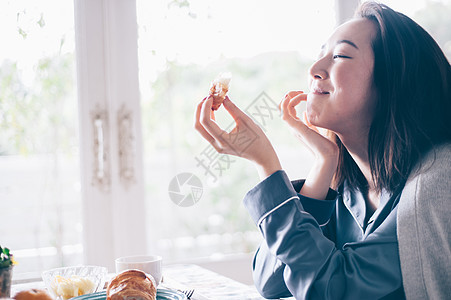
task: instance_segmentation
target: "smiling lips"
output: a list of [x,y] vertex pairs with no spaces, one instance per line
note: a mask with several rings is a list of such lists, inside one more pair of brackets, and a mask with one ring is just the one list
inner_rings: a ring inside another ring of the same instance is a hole
[[314,87],[311,92],[312,93],[318,95],[325,95],[330,94],[330,93],[317,87]]

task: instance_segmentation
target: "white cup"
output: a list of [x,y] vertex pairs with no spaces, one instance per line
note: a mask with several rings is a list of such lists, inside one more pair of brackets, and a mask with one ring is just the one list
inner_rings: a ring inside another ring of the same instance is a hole
[[116,274],[117,273],[127,270],[134,269],[140,270],[146,273],[151,275],[155,280],[157,285],[158,286],[161,281],[162,277],[162,257],[157,255],[144,255],[140,256],[130,256],[117,258],[115,261]]

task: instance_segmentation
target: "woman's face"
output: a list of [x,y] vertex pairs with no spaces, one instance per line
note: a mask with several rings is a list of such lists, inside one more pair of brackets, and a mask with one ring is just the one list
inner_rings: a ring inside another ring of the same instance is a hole
[[310,92],[307,98],[307,118],[313,125],[331,130],[340,135],[363,133],[367,134],[373,118],[376,97],[372,83],[372,78],[374,66],[374,56],[371,44],[376,32],[375,26],[369,19],[354,19],[337,28],[322,48],[319,58],[311,67],[309,71],[309,80]]

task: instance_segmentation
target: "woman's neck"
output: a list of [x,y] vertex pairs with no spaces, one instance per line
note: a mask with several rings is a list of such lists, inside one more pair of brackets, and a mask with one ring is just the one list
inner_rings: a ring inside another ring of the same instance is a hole
[[368,139],[367,135],[353,135],[351,139],[344,136],[338,135],[341,141],[363,174],[368,183],[369,188],[373,186],[372,175],[369,160],[368,149],[367,144],[368,146]]
[[359,168],[366,180],[368,185],[367,197],[368,201],[369,209],[373,212],[379,205],[379,200],[380,196],[375,186],[371,169],[369,161],[368,148],[368,137],[364,136],[359,139],[356,135],[351,139],[347,139],[344,137],[339,135],[340,139]]

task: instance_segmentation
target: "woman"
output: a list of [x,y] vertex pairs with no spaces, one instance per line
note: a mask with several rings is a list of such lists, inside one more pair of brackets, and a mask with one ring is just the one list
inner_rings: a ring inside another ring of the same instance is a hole
[[[383,5],[370,2],[361,5],[354,19],[337,28],[322,48],[319,58],[309,69],[310,94],[297,91],[289,92],[280,105],[282,117],[315,155],[314,166],[305,180],[290,182],[271,144],[261,129],[227,97],[223,105],[234,118],[237,126],[228,134],[214,122],[211,108],[213,97],[206,97],[197,107],[195,128],[221,153],[238,155],[255,163],[263,180],[245,195],[244,204],[265,238],[254,258],[254,281],[261,294],[267,298],[293,296],[297,299],[444,299],[451,288],[449,272],[451,268],[451,224],[449,220],[451,184],[451,66],[435,41],[415,22]],[[259,137],[246,149],[234,142],[239,134],[242,141],[251,132]],[[296,115],[295,107],[302,101],[308,101],[303,122]],[[328,136],[320,134],[317,127],[329,130]]]

